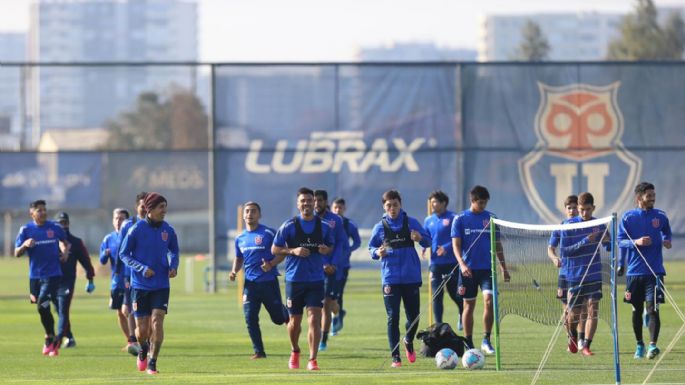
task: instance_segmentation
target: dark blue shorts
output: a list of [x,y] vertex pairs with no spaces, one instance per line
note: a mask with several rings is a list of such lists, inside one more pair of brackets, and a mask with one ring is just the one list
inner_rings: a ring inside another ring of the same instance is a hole
[[145,290],[132,288],[131,290],[133,311],[136,318],[150,316],[153,309],[160,309],[167,313],[168,309],[169,293],[169,288],[154,290]]
[[472,270],[472,277],[464,277],[463,274],[459,274],[459,279],[458,294],[465,300],[471,300],[476,299],[479,286],[483,294],[492,294],[492,283],[491,270]]
[[658,276],[658,278],[652,275],[641,275],[639,276],[628,276],[626,283],[626,291],[624,297],[624,302],[634,304],[640,304],[644,302],[653,302],[659,304],[665,303],[665,298],[662,285],[664,278],[663,276]]
[[61,278],[62,277],[57,276],[38,279],[30,279],[29,283],[30,289],[30,302],[34,304],[44,304],[57,299],[57,294]]
[[568,283],[565,275],[560,274],[558,277],[557,300],[558,299],[562,301],[562,303],[567,304],[568,293],[567,288],[568,290]]
[[114,288],[116,289],[111,289],[110,295],[109,308],[115,310],[120,310],[124,302],[125,293],[126,289],[122,288]]
[[569,306],[575,307],[580,306],[588,299],[596,299],[598,300],[602,298],[602,281],[588,282],[583,282],[582,286],[580,282],[572,281],[567,281],[567,287],[568,293],[567,302]]
[[325,295],[324,286],[324,281],[306,282],[292,282],[286,281],[286,306],[290,315],[302,315],[304,307],[315,307],[322,308]]
[[340,297],[342,284],[342,280],[336,279],[337,273],[332,275],[325,275],[324,286],[325,296],[332,299],[336,300]]

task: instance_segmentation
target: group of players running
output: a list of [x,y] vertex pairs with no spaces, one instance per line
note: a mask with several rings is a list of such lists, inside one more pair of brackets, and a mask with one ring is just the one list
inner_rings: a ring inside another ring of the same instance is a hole
[[[350,266],[350,254],[361,245],[357,226],[345,216],[345,201],[338,197],[329,208],[327,191],[302,187],[296,193],[297,216],[286,220],[276,231],[260,223],[261,207],[257,202],[249,201],[243,205],[244,230],[235,240],[236,257],[229,278],[232,282],[243,267],[245,272],[243,308],[248,331],[254,350],[253,360],[267,357],[257,319],[262,303],[276,325],[286,324],[291,345],[288,368],[300,368],[299,340],[304,309],[307,313],[309,351],[307,370],[319,370],[317,354],[327,349],[328,336],[341,332],[345,315],[342,298]],[[371,258],[381,262],[381,290],[387,314],[387,333],[393,367],[400,367],[400,304],[404,306],[406,319],[403,343],[408,362],[416,361],[413,342],[419,323],[421,264],[414,244],[431,249],[430,272],[434,319],[442,323],[444,290],[459,307],[458,330],[463,328],[468,347],[473,348],[473,320],[478,288],[484,294],[482,349],[487,354],[495,353],[489,339],[494,319],[493,310],[489,223],[494,214],[485,209],[491,196],[484,186],[475,186],[470,192],[470,208],[458,214],[447,210],[448,196],[438,189],[429,195],[432,214],[421,224],[403,210],[401,196],[395,189],[382,194],[383,218],[373,227],[368,247]],[[136,198],[137,220],[129,219],[126,209],[115,209],[113,215],[114,231],[104,238],[100,251],[100,262],[112,264],[111,308],[116,309],[121,329],[127,339],[126,350],[137,356],[137,369],[157,374],[157,359],[163,339],[163,324],[169,301],[169,279],[177,275],[179,247],[175,231],[165,220],[167,200],[158,193],[141,193]],[[635,189],[637,208],[624,213],[619,227],[618,244],[620,249],[619,274],[627,273],[627,286],[624,300],[633,306],[632,324],[637,342],[635,358],[645,357],[645,346],[642,337],[642,314],[645,302],[649,319],[650,345],[646,355],[652,359],[660,352],[656,345],[660,327],[658,305],[664,302],[662,247],[671,248],[671,233],[668,219],[663,211],[654,208],[655,190],[653,184],[642,182]],[[603,225],[554,232],[549,242],[549,256],[559,269],[558,297],[564,301],[569,337],[568,351],[590,355],[601,291],[601,265],[594,250],[599,246],[610,247]],[[35,201],[30,204],[31,222],[21,228],[16,241],[15,256],[29,253],[31,288],[46,334],[44,354],[57,355],[59,343],[66,334],[61,328],[55,336],[49,302],[56,298],[60,274],[56,269],[69,251],[69,243],[60,226],[46,219],[45,201]],[[565,203],[568,224],[593,220],[594,202],[591,193],[583,193],[578,198],[569,197]],[[281,302],[277,265],[284,261],[285,267],[286,303]],[[504,281],[510,280],[501,245],[497,238],[496,256]],[[587,315],[584,330],[578,331],[582,313]]]

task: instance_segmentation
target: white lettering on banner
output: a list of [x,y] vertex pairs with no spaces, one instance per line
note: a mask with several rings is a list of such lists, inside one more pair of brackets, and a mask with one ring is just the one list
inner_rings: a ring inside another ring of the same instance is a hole
[[169,168],[150,168],[145,166],[135,168],[131,176],[135,185],[140,186],[146,185],[150,188],[159,190],[164,189],[202,189],[205,185],[205,179],[202,171],[198,167],[190,166],[172,166]]
[[[306,173],[321,173],[328,172],[339,173],[345,165],[350,172],[363,173],[374,167],[384,172],[396,172],[403,168],[410,172],[418,172],[420,168],[413,154],[425,144],[434,147],[437,142],[433,139],[428,141],[424,138],[416,138],[408,142],[401,138],[393,138],[390,142],[393,148],[391,150],[388,140],[381,138],[375,139],[369,148],[363,139],[363,131],[334,131],[330,132],[313,132],[308,140],[298,140],[294,150],[288,151],[288,140],[278,140],[270,163],[259,163],[264,145],[263,140],[253,140],[250,144],[245,163],[246,170],[252,173],[268,173],[272,172],[288,174],[297,172]],[[262,155],[262,162],[266,160]]]
[[[550,174],[555,180],[556,208],[563,212],[564,208],[563,203],[568,195],[575,194],[573,180],[578,177],[578,163],[555,163],[550,165]],[[592,192],[594,199],[594,203],[596,207],[603,207],[605,202],[605,180],[609,173],[609,163],[580,163],[582,175],[587,180],[588,191]]]

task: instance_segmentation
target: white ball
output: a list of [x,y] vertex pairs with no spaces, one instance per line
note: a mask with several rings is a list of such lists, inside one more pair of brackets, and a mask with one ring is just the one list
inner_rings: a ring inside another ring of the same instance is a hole
[[436,353],[435,358],[437,368],[442,369],[453,369],[457,367],[459,360],[457,353],[451,349],[447,348],[444,348]]
[[474,369],[480,369],[484,367],[485,363],[485,356],[480,350],[476,349],[468,349],[464,354],[462,358],[462,366],[467,369],[471,370]]

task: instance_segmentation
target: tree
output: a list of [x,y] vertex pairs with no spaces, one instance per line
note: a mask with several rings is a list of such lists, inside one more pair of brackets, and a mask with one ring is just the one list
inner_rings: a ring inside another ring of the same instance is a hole
[[208,118],[200,101],[194,94],[182,89],[174,89],[167,101],[162,101],[159,95],[153,92],[143,92],[138,96],[135,107],[130,111],[123,112],[115,119],[106,124],[110,133],[109,139],[105,147],[110,150],[173,149],[207,149],[209,145],[207,128],[208,124]]
[[525,61],[542,61],[548,58],[550,47],[547,39],[544,35],[539,25],[535,22],[529,19],[526,22],[522,28],[522,41],[515,53],[514,59]]
[[612,41],[608,48],[608,60],[653,60],[682,59],[685,40],[685,27],[681,16],[676,13],[670,14],[663,28],[658,24],[656,8],[651,0],[637,0],[635,12],[624,16],[619,27],[620,33],[619,37]]

